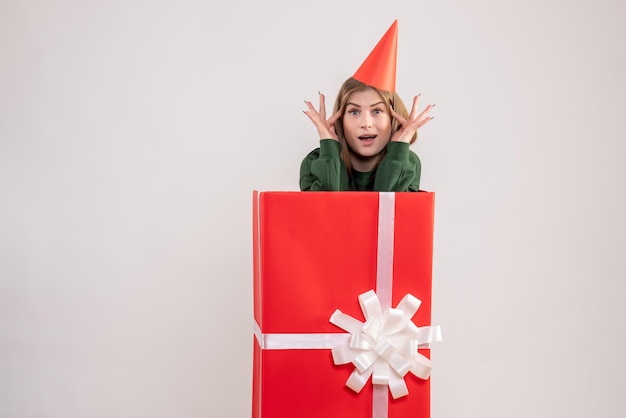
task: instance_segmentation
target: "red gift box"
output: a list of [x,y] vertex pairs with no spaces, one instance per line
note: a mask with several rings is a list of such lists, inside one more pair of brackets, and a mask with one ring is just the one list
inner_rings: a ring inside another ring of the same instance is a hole
[[[377,292],[383,308],[396,307],[408,293],[422,301],[412,320],[419,328],[431,324],[431,296],[434,193],[312,192],[254,192],[253,196],[254,286],[254,316],[256,329],[254,343],[252,416],[258,418],[305,417],[356,417],[427,418],[430,414],[430,383],[409,373],[404,378],[409,394],[395,399],[389,395],[387,385],[372,384],[372,377],[358,394],[345,385],[355,368],[353,364],[338,365],[334,363],[331,348],[350,339],[350,335],[328,320],[337,309],[361,321],[365,319],[357,297],[370,289]],[[429,349],[419,348],[420,353],[429,356]]]

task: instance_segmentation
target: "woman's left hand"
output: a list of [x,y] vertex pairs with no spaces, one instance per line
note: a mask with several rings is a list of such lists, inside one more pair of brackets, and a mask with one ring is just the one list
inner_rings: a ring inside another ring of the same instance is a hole
[[433,104],[427,106],[422,112],[418,114],[418,106],[419,96],[414,96],[413,105],[408,119],[405,118],[397,113],[392,109],[391,114],[401,125],[400,129],[393,134],[391,141],[410,143],[413,134],[416,134],[419,128],[420,128],[434,118],[428,115],[429,113],[435,105]]

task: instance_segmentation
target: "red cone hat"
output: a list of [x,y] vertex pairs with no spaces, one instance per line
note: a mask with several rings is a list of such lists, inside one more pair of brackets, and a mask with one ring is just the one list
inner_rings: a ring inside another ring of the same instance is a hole
[[391,26],[383,36],[353,76],[356,79],[367,85],[386,91],[395,92],[396,78],[397,47],[398,35],[397,19],[395,20]]

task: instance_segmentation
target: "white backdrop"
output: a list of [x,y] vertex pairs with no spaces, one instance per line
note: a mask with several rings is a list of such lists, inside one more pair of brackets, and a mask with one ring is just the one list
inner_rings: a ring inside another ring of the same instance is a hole
[[423,129],[414,148],[423,162],[422,188],[437,192],[434,267],[433,323],[443,326],[444,340],[433,349],[432,417],[547,417],[595,418],[622,417],[626,408],[625,318],[626,240],[625,202],[626,108],[626,4],[622,0],[566,1],[319,1],[314,3],[238,0],[228,2],[120,0],[0,1],[0,417],[250,417],[252,336],[251,190],[297,190],[299,162],[317,143],[315,131],[301,111],[319,89],[333,99],[342,81],[353,73],[395,18],[399,19],[398,91],[407,101],[420,91],[423,103],[437,103],[433,121]]

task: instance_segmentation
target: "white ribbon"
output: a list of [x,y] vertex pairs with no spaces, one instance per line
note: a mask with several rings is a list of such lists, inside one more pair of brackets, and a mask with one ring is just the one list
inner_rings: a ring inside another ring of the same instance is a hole
[[338,345],[348,343],[350,339],[350,335],[345,333],[311,334],[281,334],[277,333],[267,334],[261,332],[259,325],[255,320],[254,327],[254,333],[261,349],[266,350],[297,349],[331,349]]
[[394,241],[395,219],[395,193],[388,192],[384,192],[379,194],[378,238],[377,253],[377,270],[376,289],[383,310],[391,307],[392,299],[393,267]]
[[409,293],[402,299],[395,309],[389,308],[383,311],[377,295],[372,289],[358,296],[359,302],[366,321],[362,322],[337,310],[330,316],[330,322],[350,333],[351,337],[348,343],[341,344],[332,349],[333,361],[338,365],[352,363],[356,368],[347,380],[346,385],[355,392],[360,392],[371,376],[373,385],[387,385],[394,399],[408,395],[408,389],[403,377],[409,372],[422,379],[428,379],[432,368],[430,359],[418,352],[418,348],[428,348],[431,342],[441,341],[440,326],[417,327],[411,320],[419,308],[421,301]]

